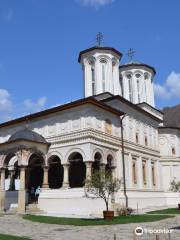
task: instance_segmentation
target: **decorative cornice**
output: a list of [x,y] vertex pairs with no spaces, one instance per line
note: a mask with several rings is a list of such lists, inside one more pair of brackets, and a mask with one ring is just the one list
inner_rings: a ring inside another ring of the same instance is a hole
[[[120,150],[118,149],[121,148],[121,139],[118,137],[113,136],[94,129],[93,128],[89,128],[77,132],[73,132],[68,134],[64,134],[57,137],[52,137],[47,140],[52,143],[52,148],[55,146],[59,146],[59,147],[65,144],[75,143],[84,142],[92,142],[97,141],[99,145],[101,143],[110,145],[110,146],[116,150]],[[136,144],[132,142],[128,142],[127,140],[124,140],[125,149],[134,151],[148,155],[152,155],[158,158],[160,154],[159,151]]]

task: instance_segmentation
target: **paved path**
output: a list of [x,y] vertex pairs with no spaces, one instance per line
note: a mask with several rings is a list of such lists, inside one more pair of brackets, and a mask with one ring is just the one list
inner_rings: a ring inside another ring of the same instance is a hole
[[[20,216],[16,215],[6,215],[1,217],[0,218],[0,233],[10,234],[15,235],[21,236],[25,236],[29,237],[34,240],[39,240],[43,239],[50,240],[116,240],[132,240],[136,239],[147,240],[156,240],[155,235],[149,234],[145,234],[139,238],[133,238],[133,231],[137,226],[141,226],[145,228],[157,229],[161,229],[166,228],[166,229],[177,226],[180,226],[180,215],[173,218],[159,221],[152,223],[125,224],[109,226],[87,226],[82,227],[68,226],[39,223],[37,223],[25,220]],[[180,240],[180,230],[175,230],[171,235],[170,239],[166,233],[160,236],[159,240]],[[113,237],[115,233],[116,237]]]

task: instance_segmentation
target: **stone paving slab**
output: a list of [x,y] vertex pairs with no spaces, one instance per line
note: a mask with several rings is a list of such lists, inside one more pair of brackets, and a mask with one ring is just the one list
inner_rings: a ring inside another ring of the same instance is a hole
[[20,236],[25,236],[29,237],[34,240],[42,240],[46,239],[51,240],[65,240],[63,239],[72,240],[180,240],[180,230],[174,230],[170,237],[166,234],[160,235],[159,239],[156,239],[156,236],[153,234],[145,234],[141,237],[134,237],[133,231],[138,225],[144,228],[159,229],[168,229],[173,227],[180,226],[180,215],[173,218],[150,223],[138,223],[124,224],[101,226],[84,226],[80,227],[76,226],[70,226],[49,224],[32,222],[27,220],[22,219],[22,217],[18,215],[5,215],[0,218],[0,233],[15,235]]

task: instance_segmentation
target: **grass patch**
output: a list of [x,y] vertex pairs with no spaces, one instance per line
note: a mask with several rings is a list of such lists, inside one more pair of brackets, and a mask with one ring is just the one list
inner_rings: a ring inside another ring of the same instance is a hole
[[115,218],[111,221],[102,219],[87,219],[69,218],[55,217],[43,216],[31,215],[27,215],[23,216],[24,219],[29,220],[35,222],[45,223],[52,224],[67,225],[82,226],[86,226],[105,225],[124,224],[131,223],[148,222],[152,222],[162,220],[164,219],[173,217],[174,216],[166,215],[151,215],[145,214],[143,215],[135,215],[125,216],[113,217]]
[[165,209],[153,211],[147,212],[149,214],[180,214],[180,210],[177,208],[167,208],[169,209]]
[[30,238],[22,237],[14,236],[12,235],[0,234],[0,240],[30,240]]

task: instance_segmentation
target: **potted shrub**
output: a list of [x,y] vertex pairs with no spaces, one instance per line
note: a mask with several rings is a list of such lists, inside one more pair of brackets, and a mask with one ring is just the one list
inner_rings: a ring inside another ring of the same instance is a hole
[[110,197],[116,192],[120,189],[121,182],[117,179],[113,179],[111,172],[111,171],[100,170],[96,170],[92,175],[90,180],[86,181],[85,189],[86,195],[91,194],[103,199],[105,203],[106,207],[106,210],[103,211],[104,219],[108,219],[109,220],[113,218],[114,216],[114,211],[110,211],[109,209],[109,205]]
[[[174,179],[170,184],[170,190],[174,192],[179,192],[180,194],[180,181],[176,182]],[[178,204],[178,208],[180,211],[180,201]]]

